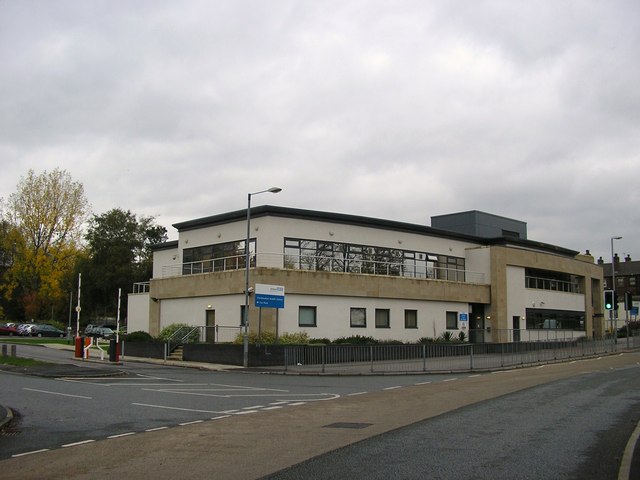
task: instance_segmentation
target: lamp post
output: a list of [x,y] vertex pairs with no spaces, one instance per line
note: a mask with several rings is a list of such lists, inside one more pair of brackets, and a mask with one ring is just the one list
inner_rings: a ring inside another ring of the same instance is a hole
[[[622,236],[612,236],[611,239],[611,248],[612,270],[612,285],[611,289],[613,290],[614,303],[610,311],[611,321],[612,334],[615,343],[616,339],[616,334],[614,325],[614,321],[617,317],[617,313],[616,306],[617,308],[616,295],[615,270],[614,248],[613,244],[614,240],[618,240],[622,239]],[[615,325],[617,327],[617,321]]]
[[272,187],[268,189],[252,193],[248,193],[247,200],[247,221],[246,219],[247,228],[245,244],[245,300],[243,316],[244,331],[243,338],[243,366],[248,368],[248,346],[249,308],[249,292],[250,258],[250,250],[249,246],[250,240],[250,224],[251,202],[251,196],[263,193],[279,193],[282,189],[278,187]]

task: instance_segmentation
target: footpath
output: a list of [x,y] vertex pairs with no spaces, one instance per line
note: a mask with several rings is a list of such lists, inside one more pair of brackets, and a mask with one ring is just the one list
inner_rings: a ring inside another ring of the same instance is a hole
[[[452,383],[440,382],[310,404],[300,407],[225,418],[127,437],[122,437],[0,461],[2,479],[91,479],[136,478],[171,479],[184,478],[251,479],[261,478],[316,456],[465,406],[550,382],[586,373],[637,364],[640,360],[638,352],[547,366],[543,368],[525,368],[509,374],[469,376]],[[356,425],[363,428],[348,428]]]

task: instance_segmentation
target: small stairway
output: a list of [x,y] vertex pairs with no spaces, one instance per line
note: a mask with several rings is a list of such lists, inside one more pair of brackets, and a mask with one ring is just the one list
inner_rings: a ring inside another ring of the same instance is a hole
[[183,359],[183,346],[179,345],[171,352],[167,358],[167,360],[182,361]]

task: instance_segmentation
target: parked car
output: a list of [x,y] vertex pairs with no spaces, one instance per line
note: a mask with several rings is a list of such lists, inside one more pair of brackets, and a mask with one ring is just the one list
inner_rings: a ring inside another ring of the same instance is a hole
[[109,326],[105,325],[95,325],[89,324],[86,328],[84,334],[91,337],[97,338],[101,338],[110,339],[115,338],[116,334],[114,329]]
[[22,323],[17,326],[17,331],[19,335],[26,336],[30,335],[30,331],[35,324],[33,323]]
[[58,337],[62,338],[65,336],[65,332],[53,326],[46,324],[35,324],[30,330],[30,335],[40,337]]
[[15,327],[8,324],[0,324],[0,335],[6,335],[10,336],[17,335],[17,330]]

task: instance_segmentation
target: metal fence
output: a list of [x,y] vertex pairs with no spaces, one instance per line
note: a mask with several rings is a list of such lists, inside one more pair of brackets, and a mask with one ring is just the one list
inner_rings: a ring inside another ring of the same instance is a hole
[[556,341],[496,343],[472,344],[468,343],[452,344],[392,345],[324,345],[290,346],[285,348],[285,360],[284,371],[294,373],[334,373],[347,374],[380,373],[432,373],[482,371],[548,363],[564,360],[581,358],[610,353],[630,348],[640,348],[640,337],[614,339],[612,338],[590,340],[585,338]]

